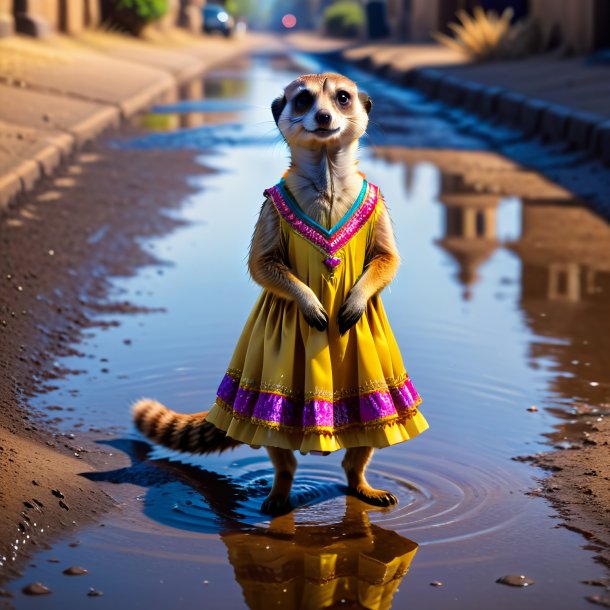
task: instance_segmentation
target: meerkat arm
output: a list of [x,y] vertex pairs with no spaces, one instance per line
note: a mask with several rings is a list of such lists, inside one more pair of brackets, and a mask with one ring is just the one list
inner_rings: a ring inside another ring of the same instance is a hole
[[375,232],[373,240],[372,255],[365,268],[364,272],[350,291],[338,314],[339,330],[342,335],[357,322],[365,311],[368,300],[390,283],[395,276],[400,263],[400,259],[395,241],[390,217],[384,204],[375,226]]
[[279,216],[271,201],[267,199],[261,209],[260,215],[252,238],[248,264],[250,273],[255,282],[279,297],[296,302],[308,324],[320,330],[325,330],[328,323],[328,315],[312,290],[294,275],[286,264],[282,249],[279,221]]

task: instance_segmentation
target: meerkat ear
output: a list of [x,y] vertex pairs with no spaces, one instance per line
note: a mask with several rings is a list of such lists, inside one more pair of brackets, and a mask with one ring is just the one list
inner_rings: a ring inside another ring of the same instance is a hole
[[369,114],[372,108],[372,101],[368,94],[362,91],[358,93],[359,98],[363,106],[367,113],[368,114]]
[[278,125],[279,119],[287,103],[287,100],[285,96],[275,98],[271,105],[271,109],[276,125]]

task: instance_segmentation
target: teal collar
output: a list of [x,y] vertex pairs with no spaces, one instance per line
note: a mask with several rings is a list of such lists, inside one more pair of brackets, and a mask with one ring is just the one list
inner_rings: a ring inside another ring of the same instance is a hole
[[363,184],[359,195],[350,208],[339,222],[329,230],[324,228],[318,223],[307,215],[300,207],[289,191],[285,183],[285,179],[283,177],[277,186],[284,200],[294,214],[300,219],[324,235],[328,239],[332,237],[337,231],[341,229],[359,207],[364,199],[367,189],[368,184],[365,178]]

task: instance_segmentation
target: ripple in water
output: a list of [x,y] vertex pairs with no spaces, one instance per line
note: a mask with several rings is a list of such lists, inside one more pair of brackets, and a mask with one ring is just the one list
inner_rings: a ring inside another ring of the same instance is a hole
[[[416,539],[420,545],[435,545],[475,538],[510,526],[518,516],[517,501],[511,492],[519,485],[513,474],[494,463],[469,464],[457,448],[452,448],[450,459],[443,457],[440,446],[437,453],[422,455],[412,452],[400,456],[398,452],[377,452],[367,472],[367,478],[372,485],[392,491],[399,499],[398,506],[388,509],[375,508],[354,500],[368,514],[372,523]],[[273,471],[264,452],[234,460],[227,475],[202,468],[209,458],[193,458],[193,462],[201,460],[198,465],[178,461],[175,457],[149,460],[150,447],[144,443],[131,443],[133,464],[130,468],[94,476],[117,483],[130,482],[149,488],[142,497],[145,514],[157,522],[176,529],[209,534],[269,526],[269,518],[260,512],[260,506],[272,486]],[[291,495],[294,522],[300,525],[323,526],[341,522],[345,515],[347,491],[343,472],[336,456],[301,459]]]

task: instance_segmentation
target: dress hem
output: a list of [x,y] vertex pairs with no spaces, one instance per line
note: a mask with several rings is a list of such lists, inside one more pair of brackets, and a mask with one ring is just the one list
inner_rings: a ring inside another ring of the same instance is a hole
[[416,407],[411,408],[408,417],[398,418],[376,426],[365,426],[354,424],[347,428],[333,432],[327,431],[321,433],[313,431],[307,432],[271,427],[250,420],[237,418],[228,405],[221,405],[218,400],[208,414],[206,420],[225,432],[231,438],[252,446],[272,446],[292,450],[298,450],[303,453],[314,452],[332,452],[342,449],[365,446],[379,449],[410,440],[426,430],[429,426],[424,417]]

